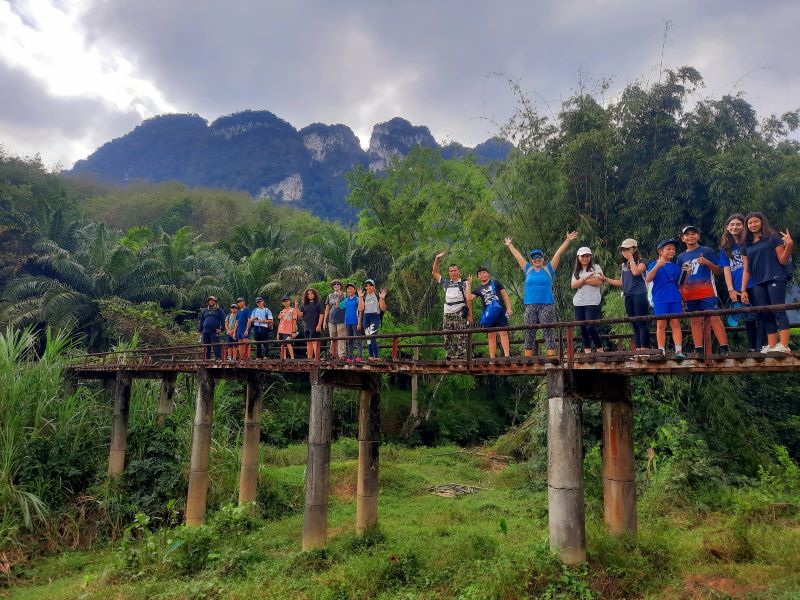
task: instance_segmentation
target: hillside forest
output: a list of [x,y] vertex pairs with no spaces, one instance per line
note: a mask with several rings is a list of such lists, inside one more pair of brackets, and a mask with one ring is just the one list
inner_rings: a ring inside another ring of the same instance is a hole
[[[437,148],[416,148],[380,174],[358,166],[347,174],[348,204],[359,216],[351,227],[241,192],[190,187],[176,182],[111,187],[49,171],[38,157],[22,157],[0,150],[0,584],[27,586],[33,598],[39,565],[62,552],[103,548],[104,571],[83,585],[90,597],[100,597],[131,577],[151,582],[154,596],[171,573],[187,576],[177,597],[235,594],[218,580],[223,563],[246,579],[254,572],[309,573],[307,580],[274,579],[275,596],[317,597],[335,581],[341,597],[380,597],[375,581],[425,597],[467,597],[518,597],[519,589],[550,597],[657,596],[685,566],[666,559],[671,542],[651,537],[636,553],[592,536],[589,569],[561,572],[528,546],[511,546],[503,524],[516,513],[485,509],[496,531],[471,534],[470,548],[487,538],[505,579],[489,581],[492,569],[454,570],[444,579],[431,573],[444,567],[411,539],[393,540],[388,530],[362,548],[352,540],[309,563],[297,551],[260,546],[231,567],[225,544],[260,527],[275,527],[302,514],[301,458],[308,417],[308,382],[289,376],[276,378],[266,393],[261,432],[266,451],[256,517],[234,509],[244,394],[238,382],[218,385],[209,507],[221,524],[201,540],[179,528],[189,460],[194,382],[179,377],[175,411],[165,427],[155,421],[156,384],[136,381],[133,392],[125,478],[118,486],[105,480],[112,410],[102,389],[86,385],[66,397],[61,376],[64,365],[81,352],[195,342],[198,311],[212,293],[225,308],[237,297],[263,296],[276,315],[284,293],[297,299],[308,286],[326,295],[333,277],[360,283],[369,277],[388,290],[383,332],[440,329],[443,296],[429,276],[434,255],[441,250],[467,274],[484,265],[507,287],[514,306],[513,324],[521,324],[523,275],[502,242],[509,235],[520,248],[542,248],[551,255],[571,229],[580,235],[555,277],[557,317],[572,318],[570,275],[575,246],[589,246],[608,277],[619,277],[618,244],[633,237],[649,261],[658,242],[690,224],[702,231],[701,243],[717,248],[727,215],[762,210],[776,228],[793,230],[800,219],[800,145],[792,134],[800,125],[800,111],[758,116],[744,96],[705,97],[701,74],[691,66],[666,71],[659,82],[633,82],[609,102],[603,86],[573,94],[546,115],[514,84],[519,108],[496,134],[515,145],[507,160],[481,163],[469,156],[446,160]],[[634,377],[635,444],[644,514],[668,528],[713,514],[722,521],[730,565],[771,565],[763,586],[785,591],[799,583],[790,564],[800,558],[800,375]],[[545,397],[536,378],[427,377],[414,386],[403,377],[384,380],[382,435],[397,463],[386,493],[410,502],[436,463],[427,452],[481,448],[511,460],[497,489],[508,489],[509,508],[529,493],[541,498],[546,466]],[[338,458],[350,459],[357,427],[357,398],[337,390],[334,403]],[[395,543],[403,564],[373,580],[351,576],[347,553],[367,552],[372,558]],[[587,482],[599,472],[600,407],[583,408]],[[440,463],[454,477],[479,477],[476,466],[446,457]],[[625,316],[618,290],[604,289],[603,316]],[[425,465],[418,480],[399,477],[417,458]],[[159,542],[159,530],[184,539],[180,550]],[[587,502],[598,502],[603,484],[587,483]],[[209,588],[194,592],[201,572]],[[741,349],[744,340],[732,335],[732,349]],[[189,548],[201,548],[202,561],[192,557]],[[462,560],[485,560],[477,550]],[[114,588],[119,593],[135,595],[133,588]]]

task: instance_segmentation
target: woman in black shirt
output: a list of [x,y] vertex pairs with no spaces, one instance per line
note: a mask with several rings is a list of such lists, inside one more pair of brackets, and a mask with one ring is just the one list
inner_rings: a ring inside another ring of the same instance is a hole
[[309,288],[304,293],[302,306],[295,306],[302,317],[307,333],[307,358],[312,360],[319,357],[320,347],[320,343],[312,340],[320,337],[324,315],[324,309],[319,300],[319,294],[315,289]]

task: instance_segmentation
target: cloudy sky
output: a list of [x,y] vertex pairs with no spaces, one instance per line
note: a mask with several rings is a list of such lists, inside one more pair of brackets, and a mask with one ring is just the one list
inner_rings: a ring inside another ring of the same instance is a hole
[[800,0],[509,0],[502,2],[467,0],[334,0],[324,1],[284,0],[0,0],[0,143],[12,154],[40,153],[47,164],[68,167],[106,141],[126,133],[145,118],[167,112],[192,112],[209,119],[248,108],[270,110],[299,128],[313,122],[349,124],[366,146],[373,125],[397,115],[430,127],[436,138],[473,145],[492,135],[515,106],[505,78],[519,79],[545,112],[557,110],[561,101],[584,82],[613,79],[607,100],[632,80],[657,80],[666,23],[670,23],[662,54],[665,67],[696,66],[706,80],[703,96],[742,92],[762,115],[800,107],[800,74],[796,62],[800,52]]

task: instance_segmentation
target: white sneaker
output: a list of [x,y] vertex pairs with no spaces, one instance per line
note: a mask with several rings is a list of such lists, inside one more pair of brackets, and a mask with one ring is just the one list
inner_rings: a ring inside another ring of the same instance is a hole
[[760,350],[760,353],[765,354],[766,354],[773,351],[773,347],[772,347],[768,345],[764,345]]
[[791,353],[791,349],[788,347],[779,342],[775,346],[771,348],[771,351],[774,352]]

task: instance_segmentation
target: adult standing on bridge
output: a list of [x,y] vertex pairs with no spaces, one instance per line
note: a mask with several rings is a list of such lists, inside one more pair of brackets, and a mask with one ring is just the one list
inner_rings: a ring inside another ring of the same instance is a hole
[[[609,284],[617,287],[621,287],[627,316],[632,317],[649,315],[649,305],[645,277],[646,263],[642,260],[638,247],[638,243],[635,239],[629,238],[622,241],[618,249],[620,253],[620,279],[606,279]],[[634,344],[635,350],[650,350],[650,340],[649,325],[647,321],[633,321]]]
[[[469,301],[477,297],[481,299],[483,308],[481,323],[481,327],[509,327],[508,319],[512,314],[511,302],[507,291],[502,283],[492,278],[486,267],[478,267],[476,274],[480,284],[470,290]],[[510,356],[510,344],[508,331],[502,331],[498,333],[505,358]],[[489,332],[487,336],[489,355],[492,359],[496,357],[497,332]]]
[[[448,279],[444,279],[439,272],[439,261],[445,256],[446,252],[442,251],[435,256],[432,269],[433,280],[443,288],[445,293],[445,300],[443,314],[443,331],[456,331],[465,329],[472,323],[472,308],[468,300],[468,281],[461,278],[459,268],[454,262],[448,268]],[[446,359],[458,359],[465,357],[467,337],[465,334],[450,334],[445,336],[444,342]]]
[[200,337],[201,343],[205,345],[204,356],[206,360],[210,359],[212,350],[217,360],[221,360],[221,348],[219,342],[219,337],[220,333],[223,329],[225,321],[225,315],[222,309],[218,305],[218,301],[216,297],[212,295],[207,298],[207,307],[203,308],[200,315],[198,330]]
[[[593,256],[590,248],[585,246],[578,249],[571,279],[571,287],[576,290],[573,300],[576,321],[597,320],[601,319],[602,286],[606,279],[601,267],[593,262]],[[603,351],[603,344],[595,325],[581,325],[580,330],[584,353],[589,355],[592,351],[592,343],[598,353]]]
[[269,352],[269,346],[265,343],[271,336],[274,318],[269,308],[266,306],[263,298],[260,296],[255,299],[256,307],[252,311],[245,334],[247,338],[249,328],[253,328],[257,359],[268,358]]
[[[747,244],[744,260],[745,271],[740,292],[743,302],[749,302],[748,286],[752,281],[753,306],[764,306],[785,304],[786,292],[793,242],[788,229],[778,236],[771,228],[765,216],[759,212],[751,212],[746,216]],[[791,352],[789,345],[790,328],[787,313],[783,311],[758,313],[759,323],[759,330],[765,333],[767,338],[767,346],[762,348],[762,352]]]
[[307,339],[306,346],[308,359],[312,360],[319,357],[320,343],[314,340],[321,337],[322,326],[324,315],[324,309],[320,302],[319,295],[316,289],[308,288],[304,293],[302,306],[298,306],[295,302],[295,308],[303,318],[304,323],[307,333]]
[[[571,242],[579,236],[577,231],[568,232],[564,240],[548,263],[545,263],[543,250],[534,249],[529,252],[530,264],[514,246],[511,237],[506,237],[504,243],[515,258],[525,274],[524,301],[525,306],[524,321],[526,325],[552,323],[556,320],[553,291],[553,284],[556,270],[559,264],[561,257]],[[543,332],[548,356],[555,356],[557,342],[552,328],[544,328]],[[533,356],[537,329],[527,329],[525,335],[524,352],[526,357]]]

